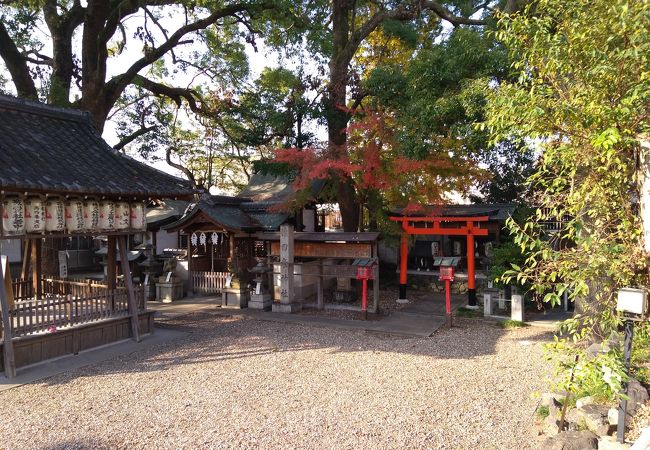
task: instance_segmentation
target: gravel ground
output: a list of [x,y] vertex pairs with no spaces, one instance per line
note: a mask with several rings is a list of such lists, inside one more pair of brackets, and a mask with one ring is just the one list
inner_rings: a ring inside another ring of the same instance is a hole
[[179,317],[164,326],[189,332],[187,337],[32,384],[0,393],[0,449],[123,448],[356,448],[514,449],[535,448],[540,444],[533,427],[536,402],[530,393],[545,389],[544,377],[551,369],[542,357],[541,342],[550,338],[543,330],[531,328],[504,330],[481,320],[458,319],[456,328],[441,331],[430,338],[404,338],[353,331],[336,330],[206,314]]

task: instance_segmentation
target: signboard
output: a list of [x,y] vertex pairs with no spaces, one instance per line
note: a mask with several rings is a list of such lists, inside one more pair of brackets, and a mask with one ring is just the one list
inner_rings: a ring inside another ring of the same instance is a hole
[[[321,242],[310,242],[296,241],[294,244],[294,257],[349,258],[368,258],[372,257],[372,245],[369,243],[343,243]],[[280,242],[271,242],[271,256],[280,256]]]
[[62,251],[58,251],[59,273],[59,277],[63,279],[67,278],[68,272],[67,256],[67,252],[64,250]]

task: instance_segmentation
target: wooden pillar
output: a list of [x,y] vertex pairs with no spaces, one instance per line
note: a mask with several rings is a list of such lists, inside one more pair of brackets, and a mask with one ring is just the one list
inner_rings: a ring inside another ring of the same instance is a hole
[[468,233],[467,238],[467,251],[468,291],[468,307],[473,309],[477,308],[477,301],[475,283],[475,258],[474,237],[471,222],[467,222]]
[[408,236],[406,232],[403,232],[401,239],[400,254],[400,277],[399,292],[399,296],[397,301],[400,303],[408,303],[406,294],[407,280],[407,276],[408,246]]
[[239,268],[237,266],[237,262],[235,256],[235,237],[234,233],[230,233],[228,234],[229,238],[229,264],[233,269],[235,273],[237,273]]
[[41,269],[42,265],[42,240],[37,238],[32,240],[31,251],[32,277],[32,281],[33,293],[36,299],[42,299],[42,273]]
[[194,289],[193,276],[192,274],[193,270],[192,257],[192,253],[191,234],[187,234],[187,250],[188,272],[188,296],[194,296]]
[[139,325],[138,306],[136,302],[134,290],[128,259],[127,244],[127,240],[124,235],[120,235],[119,238],[120,261],[125,282],[125,285],[127,293],[129,308],[129,313],[131,317],[131,326],[133,338],[137,343],[141,341],[139,330]]
[[373,306],[371,312],[375,314],[379,312],[379,265],[378,244],[375,242],[373,245],[373,255],[376,260],[376,264],[373,270]]
[[[116,286],[116,280],[117,276],[116,271],[116,247],[117,245],[116,236],[110,234],[107,239],[107,255],[106,278],[107,287],[111,293],[115,290]],[[114,298],[111,295],[110,301],[111,309],[114,310],[115,308]]]
[[317,281],[317,309],[322,310],[324,309],[324,297],[323,286],[324,282],[323,273],[322,259],[321,259],[318,266]]
[[10,379],[16,376],[15,358],[12,337],[12,324],[7,293],[5,289],[5,275],[9,273],[8,262],[7,256],[3,255],[0,258],[0,313],[2,317],[3,331],[3,343],[4,367],[6,377]]

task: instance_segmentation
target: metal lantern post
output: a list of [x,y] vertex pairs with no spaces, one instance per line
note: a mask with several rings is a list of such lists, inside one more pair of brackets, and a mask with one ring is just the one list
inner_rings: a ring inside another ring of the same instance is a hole
[[[647,309],[647,294],[645,289],[623,288],[618,291],[617,310],[623,313],[625,320],[624,355],[624,364],[626,373],[629,377],[629,372],[631,356],[634,324],[635,321],[642,321],[646,319]],[[622,386],[622,396],[620,400],[618,412],[617,439],[620,443],[624,443],[625,427],[627,416],[627,400],[624,398],[627,393],[628,382],[624,382]]]
[[453,266],[439,266],[439,280],[445,282],[445,303],[447,322],[448,327],[451,328],[452,324],[451,302],[450,295],[450,284],[454,279]]
[[369,279],[373,279],[373,274],[376,261],[374,258],[359,258],[354,261],[352,265],[357,267],[357,276],[355,278],[362,281],[362,299],[361,306],[362,320],[367,320],[367,282]]

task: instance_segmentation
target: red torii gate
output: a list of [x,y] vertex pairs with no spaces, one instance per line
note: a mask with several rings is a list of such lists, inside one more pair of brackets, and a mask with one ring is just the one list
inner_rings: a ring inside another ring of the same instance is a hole
[[[467,259],[468,281],[468,307],[476,307],[475,268],[474,236],[488,236],[488,230],[480,227],[480,222],[488,222],[489,216],[465,217],[451,217],[447,216],[435,217],[431,216],[425,217],[410,217],[406,216],[398,217],[393,216],[388,219],[401,223],[403,233],[401,239],[400,264],[400,276],[399,299],[406,300],[407,267],[408,247],[408,235],[462,235],[467,236]],[[465,225],[458,227],[441,227],[442,222],[460,223],[465,222]],[[431,223],[432,227],[419,228],[412,224],[416,222]]]

